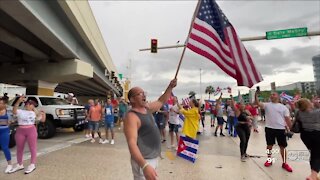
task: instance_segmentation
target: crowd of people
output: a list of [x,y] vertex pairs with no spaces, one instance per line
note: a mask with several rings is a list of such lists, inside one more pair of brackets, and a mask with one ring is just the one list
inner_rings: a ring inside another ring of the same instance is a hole
[[[161,154],[161,143],[166,143],[166,129],[168,125],[170,141],[167,147],[177,150],[180,135],[185,136],[196,140],[201,122],[204,131],[206,110],[199,100],[191,99],[187,105],[179,102],[177,96],[173,97],[172,104],[166,103],[172,95],[172,89],[177,85],[177,80],[173,79],[163,94],[156,102],[146,102],[146,94],[142,88],[135,87],[130,90],[128,96],[130,106],[123,98],[117,99],[106,99],[105,103],[97,99],[90,99],[85,107],[86,111],[85,138],[91,138],[91,143],[97,142],[95,137],[96,133],[100,144],[115,144],[115,126],[121,129],[121,123],[124,122],[124,131],[131,156],[131,163],[134,179],[157,179],[158,158]],[[311,153],[310,161],[311,173],[306,179],[316,180],[320,169],[320,104],[319,100],[300,99],[293,104],[280,100],[279,94],[275,92],[271,93],[269,102],[260,102],[257,92],[253,103],[235,102],[232,96],[223,103],[221,94],[214,104],[209,104],[210,122],[213,132],[213,136],[217,136],[220,129],[220,137],[224,137],[223,130],[224,123],[230,136],[238,136],[240,141],[240,160],[245,162],[249,156],[247,152],[251,132],[259,133],[258,122],[258,116],[261,115],[261,120],[265,121],[265,128],[266,150],[268,158],[264,165],[266,167],[272,166],[272,149],[276,142],[280,148],[280,152],[282,159],[282,168],[289,172],[293,172],[292,168],[287,162],[287,153],[286,148],[288,144],[287,139],[292,134],[290,130],[293,122],[299,121],[300,125],[301,139]],[[37,131],[35,125],[37,121],[45,122],[45,113],[37,111],[37,103],[31,100],[27,100],[22,95],[14,104],[12,113],[15,118],[11,120],[6,109],[7,97],[0,98],[0,145],[8,163],[4,173],[12,173],[24,169],[22,160],[25,143],[28,142],[31,155],[30,165],[26,168],[25,173],[31,173],[36,167]],[[12,165],[9,147],[9,124],[16,120],[18,127],[15,137],[17,145],[17,166]],[[103,123],[106,137],[101,136],[100,128]],[[17,108],[21,103],[25,103],[25,109],[21,110]],[[180,115],[184,116],[183,126],[180,122]]]

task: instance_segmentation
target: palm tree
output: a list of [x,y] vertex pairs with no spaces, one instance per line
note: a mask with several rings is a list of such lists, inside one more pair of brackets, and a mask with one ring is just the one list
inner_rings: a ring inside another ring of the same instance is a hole
[[205,90],[205,93],[208,94],[209,94],[209,99],[210,101],[210,96],[213,92],[214,93],[215,90],[213,86],[209,85],[211,86],[207,86]]
[[196,93],[194,91],[190,91],[188,95],[189,95],[189,98],[195,98]]

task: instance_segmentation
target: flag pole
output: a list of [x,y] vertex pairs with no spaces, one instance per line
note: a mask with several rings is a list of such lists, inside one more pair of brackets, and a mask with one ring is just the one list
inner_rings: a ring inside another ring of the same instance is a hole
[[[188,41],[191,31],[192,27],[194,23],[195,18],[198,13],[201,1],[202,0],[198,0],[198,2],[192,18],[192,22],[190,26],[189,31],[187,38]],[[179,63],[176,71],[175,78],[176,79],[181,65],[182,61],[183,58],[185,53],[186,48],[186,44],[187,40],[184,45],[183,51],[179,61]]]

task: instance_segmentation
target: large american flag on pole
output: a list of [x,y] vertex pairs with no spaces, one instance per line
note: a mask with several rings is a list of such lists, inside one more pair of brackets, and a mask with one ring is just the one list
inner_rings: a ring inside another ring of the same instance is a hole
[[193,51],[207,58],[216,64],[226,73],[237,80],[238,86],[244,86],[251,87],[255,84],[263,80],[261,74],[260,74],[246,49],[237,35],[235,30],[232,25],[214,0],[201,0],[200,3],[198,12],[195,17],[189,37],[187,41],[187,47]]

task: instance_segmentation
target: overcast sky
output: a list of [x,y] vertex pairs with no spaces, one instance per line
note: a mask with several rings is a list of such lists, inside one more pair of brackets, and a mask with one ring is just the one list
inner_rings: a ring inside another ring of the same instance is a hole
[[[131,77],[132,86],[141,86],[148,94],[149,101],[156,99],[166,87],[175,74],[179,59],[183,48],[160,50],[155,55],[148,51],[142,52],[137,51],[142,48],[150,48],[150,38],[158,38],[158,46],[176,45],[178,40],[180,45],[186,40],[192,17],[197,1],[113,1],[89,1],[112,59],[118,71],[126,77]],[[320,31],[320,1],[217,1],[220,7],[234,27],[240,37],[263,36],[266,31],[302,27],[308,27],[308,31]],[[299,81],[314,81],[313,71],[311,58],[315,55],[320,54],[320,36],[295,38],[276,40],[243,42],[262,74],[264,81],[258,84],[262,90],[270,89],[270,83],[275,81],[277,86],[284,85]],[[236,86],[236,80],[228,76],[213,63],[205,58],[187,49],[178,77],[178,85],[173,92],[180,98],[187,97],[188,91],[195,91],[200,98],[200,70],[201,68],[202,83],[201,87],[203,99],[209,96],[204,94],[205,87],[211,85],[215,87],[231,87],[234,94],[240,89],[242,94],[248,92],[249,88]]]

